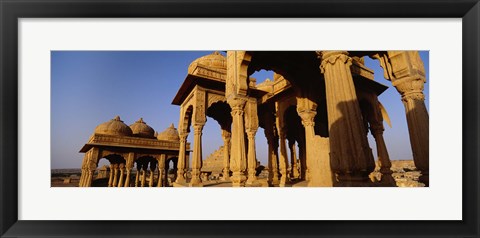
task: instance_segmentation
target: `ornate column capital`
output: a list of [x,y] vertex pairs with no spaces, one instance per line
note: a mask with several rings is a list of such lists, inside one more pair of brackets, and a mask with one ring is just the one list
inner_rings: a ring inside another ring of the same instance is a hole
[[306,110],[304,111],[298,112],[298,115],[301,117],[302,121],[302,125],[305,127],[310,126],[314,126],[315,124],[314,119],[316,115],[316,111],[310,110]]
[[324,73],[325,69],[325,68],[328,64],[333,65],[339,60],[343,63],[348,65],[349,67],[352,63],[352,58],[350,57],[349,56],[347,51],[316,51],[317,55],[321,62],[320,67],[322,73]]
[[186,132],[181,132],[179,133],[180,141],[181,142],[185,143],[187,139],[188,135],[188,133]]
[[238,98],[238,97],[236,98],[231,98],[227,100],[227,101],[231,108],[231,114],[232,116],[239,115],[243,115],[244,113],[244,108],[246,104],[247,100],[242,98]]
[[193,125],[194,130],[194,134],[196,135],[198,134],[202,134],[202,131],[205,124],[203,124],[197,123]]
[[247,129],[246,132],[248,139],[254,138],[257,132],[257,129]]
[[392,81],[392,84],[397,90],[401,95],[402,99],[404,102],[410,99],[413,100],[419,100],[424,101],[425,97],[423,93],[425,80],[423,78],[413,77],[406,77],[408,78],[404,78]]

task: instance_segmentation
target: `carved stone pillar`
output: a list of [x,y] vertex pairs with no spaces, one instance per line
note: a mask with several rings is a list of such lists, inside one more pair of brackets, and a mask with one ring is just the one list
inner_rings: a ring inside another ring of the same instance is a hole
[[190,186],[194,187],[198,187],[203,186],[200,176],[202,164],[202,132],[204,124],[196,124],[192,127],[194,127],[194,147],[193,151],[192,168],[192,177],[190,182]]
[[249,98],[246,104],[245,109],[245,125],[248,142],[247,166],[248,168],[248,178],[246,184],[249,186],[260,186],[260,185],[256,177],[256,169],[257,165],[256,152],[255,136],[259,126],[258,117],[257,104],[257,100],[254,98]]
[[153,187],[154,179],[154,173],[155,169],[154,168],[150,168],[149,184],[148,185],[149,187]]
[[163,185],[165,167],[165,163],[166,155],[162,153],[158,159],[158,178],[157,187],[162,187]]
[[128,154],[126,168],[126,177],[124,187],[130,187],[130,183],[131,171],[134,165],[134,154],[135,153],[131,152]]
[[371,125],[371,132],[376,142],[378,160],[380,165],[380,173],[382,174],[381,181],[381,182],[387,186],[395,186],[396,183],[392,176],[391,163],[389,156],[383,136],[383,133],[384,129],[382,124],[381,128],[379,125]]
[[407,79],[397,80],[392,83],[401,94],[403,103],[405,108],[409,133],[415,166],[421,171],[422,175],[419,180],[429,186],[429,116],[424,102],[425,98],[423,93],[424,85],[424,81],[416,79],[408,78]]
[[80,179],[79,183],[79,187],[84,187],[85,182],[87,177],[88,177],[87,168],[86,170],[87,164],[87,162],[89,154],[88,152],[86,153],[85,154],[82,163],[82,170]]
[[279,129],[280,149],[279,163],[280,171],[281,176],[279,186],[284,188],[287,182],[288,173],[287,169],[288,165],[288,158],[286,146],[286,133],[284,129]]
[[179,155],[178,159],[177,172],[177,177],[175,183],[182,184],[183,186],[186,182],[185,178],[186,158],[186,148],[188,133],[185,131],[179,133],[180,141]]
[[114,164],[114,175],[113,180],[112,187],[117,187],[118,183],[118,178],[119,168],[119,164]]
[[329,129],[331,168],[337,175],[339,182],[339,186],[365,186],[369,184],[368,176],[373,170],[375,165],[372,153],[367,140],[366,134],[350,68],[352,61],[347,52],[341,51],[325,51],[320,53],[321,63],[320,67],[325,79],[327,106]]
[[131,172],[131,168],[127,167],[126,168],[125,172],[126,170],[125,180],[124,187],[130,187],[130,180]]
[[233,171],[231,179],[233,187],[243,187],[245,184],[246,177],[244,173],[246,169],[246,154],[245,141],[244,118],[243,119],[244,111],[244,107],[246,103],[246,99],[236,98],[228,99],[228,103],[231,107],[232,123],[231,146],[230,169]]
[[147,166],[145,163],[142,167],[141,176],[141,187],[145,187],[146,181],[147,170]]
[[269,172],[268,181],[270,186],[272,186],[279,185],[280,181],[279,182],[278,171],[278,156],[277,158],[278,150],[278,146],[277,148],[278,143],[278,139],[275,134],[274,132],[275,126],[273,122],[273,120],[269,114],[265,119],[265,127],[264,132],[267,140],[268,146],[268,166]]
[[315,124],[314,119],[317,111],[305,109],[301,107],[297,107],[298,113],[302,120],[302,124],[305,130],[305,139],[306,169],[306,173],[305,177],[308,182],[308,186],[322,186],[319,176],[321,172],[320,172],[315,164],[315,160],[319,158],[315,155],[314,142],[315,135],[314,126]]
[[251,129],[249,129],[245,132],[247,133],[248,143],[248,178],[246,182],[247,186],[255,186],[259,185],[259,184],[256,177],[256,166],[257,162],[256,158],[255,137],[257,130]]
[[304,141],[304,139],[300,139],[298,145],[299,145],[299,149],[300,167],[300,179],[303,180],[307,180],[306,177],[306,150],[305,143],[301,141]]
[[140,172],[141,168],[137,167],[135,179],[135,185],[133,186],[137,187],[139,186]]
[[88,153],[87,151],[88,154],[86,158],[85,165],[86,172],[85,173],[85,180],[83,184],[84,187],[91,187],[92,182],[93,180],[93,176],[95,172],[98,162],[99,157],[99,153],[100,153],[98,148],[92,148]]
[[110,166],[109,176],[108,187],[112,187],[113,185],[114,169],[114,164],[110,164],[109,168]]
[[294,179],[296,179],[300,176],[299,175],[298,165],[297,160],[298,162],[297,155],[295,141],[291,139],[289,140],[288,141],[288,145],[290,150],[291,166],[291,171],[290,177]]
[[223,180],[225,181],[229,181],[230,179],[230,146],[231,134],[229,131],[223,130],[222,131],[222,138],[224,143],[223,156],[224,167],[223,172]]
[[124,183],[124,178],[125,164],[121,163],[119,166],[119,178],[118,187],[122,187],[124,186],[123,181]]
[[91,187],[92,182],[93,178],[93,177],[95,170],[88,170],[88,174],[86,187]]
[[384,75],[386,79],[390,80],[401,96],[405,108],[411,146],[415,165],[423,173],[419,180],[429,187],[429,116],[424,101],[425,97],[423,91],[426,78],[424,66],[418,51],[389,51],[379,53],[371,57],[378,59],[384,71]]

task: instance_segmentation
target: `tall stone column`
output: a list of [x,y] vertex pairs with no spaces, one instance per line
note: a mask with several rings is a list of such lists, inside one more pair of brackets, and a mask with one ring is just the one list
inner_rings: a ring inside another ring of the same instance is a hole
[[142,166],[141,177],[141,187],[145,187],[146,182],[147,168],[147,164],[145,164]]
[[278,159],[277,155],[278,153],[278,149],[277,145],[278,143],[278,139],[275,135],[274,130],[275,124],[274,126],[273,120],[269,114],[265,119],[265,127],[264,132],[267,140],[268,146],[268,164],[269,172],[268,181],[270,186],[272,186],[279,185],[280,181],[278,175]]
[[186,160],[186,148],[188,133],[185,131],[183,131],[179,133],[180,141],[179,155],[178,160],[177,173],[177,177],[175,183],[183,185],[186,184],[185,176]]
[[224,167],[223,172],[223,180],[225,181],[229,181],[230,179],[230,146],[231,134],[230,132],[226,130],[222,130],[222,138],[224,143],[223,156],[223,163]]
[[246,177],[244,173],[246,169],[246,152],[245,143],[244,114],[244,108],[247,100],[240,98],[232,98],[227,101],[231,108],[232,122],[231,147],[230,168],[233,171],[231,179],[233,187],[243,187],[245,184]]
[[134,153],[132,152],[131,151],[128,155],[126,163],[126,177],[124,187],[130,187],[130,183],[131,171],[134,165]]
[[306,163],[306,150],[305,143],[301,141],[304,141],[304,139],[300,139],[298,145],[299,145],[299,149],[300,167],[300,179],[303,180],[307,180],[306,175],[306,168],[307,170]]
[[91,187],[92,182],[94,173],[94,170],[88,170],[88,174],[86,187]]
[[287,169],[288,165],[288,158],[286,146],[286,134],[284,130],[285,129],[279,129],[280,147],[280,154],[279,158],[280,172],[281,176],[279,186],[284,188],[287,182],[288,173]]
[[424,66],[418,51],[390,51],[386,52],[381,52],[372,56],[374,58],[379,60],[381,65],[384,70],[384,75],[386,79],[391,81],[393,85],[400,94],[405,108],[411,146],[415,165],[423,173],[419,180],[429,187],[429,116],[424,102],[425,98],[423,91],[426,80],[426,76]]
[[429,186],[429,116],[424,102],[425,97],[423,93],[424,85],[424,81],[413,78],[407,78],[405,79],[397,80],[392,82],[396,89],[400,92],[405,109],[411,144],[415,166],[421,171],[422,175],[419,179],[422,182],[427,186]]
[[314,119],[316,114],[316,110],[310,110],[305,108],[297,107],[298,113],[302,120],[302,124],[305,130],[305,141],[306,163],[306,171],[305,177],[308,182],[308,186],[323,186],[322,182],[328,183],[328,181],[320,181],[319,175],[321,173],[315,165],[315,160],[319,158],[315,155],[315,151],[314,147],[315,145],[314,141],[315,135],[314,126],[315,124]]
[[88,154],[85,167],[86,171],[86,178],[83,184],[84,187],[91,187],[92,182],[93,180],[93,176],[97,167],[99,156],[100,153],[98,148],[92,148],[88,153]]
[[257,130],[253,129],[249,129],[245,132],[247,133],[248,143],[248,178],[246,182],[247,186],[258,186],[259,184],[256,177],[256,166],[257,162],[256,158],[255,137]]
[[158,178],[157,187],[162,187],[163,185],[165,165],[166,155],[162,153],[158,159]]
[[192,127],[194,127],[194,147],[193,151],[192,168],[192,177],[190,182],[190,186],[194,187],[198,187],[203,186],[200,176],[202,164],[202,132],[204,124],[196,124]]
[[137,167],[135,179],[135,187],[138,187],[139,186],[140,172],[141,168]]
[[396,183],[392,176],[391,163],[389,156],[383,136],[383,133],[384,129],[382,124],[381,128],[378,124],[376,125],[371,125],[371,132],[376,142],[378,160],[380,165],[380,172],[382,175],[381,182],[387,186],[395,186]]
[[125,172],[126,170],[125,180],[124,187],[130,187],[130,180],[131,172],[131,168],[127,167],[126,168]]
[[329,128],[330,150],[331,166],[332,170],[337,173],[337,177],[340,182],[339,186],[364,186],[369,185],[368,175],[373,171],[375,165],[372,153],[367,140],[366,134],[350,68],[352,60],[345,51],[324,51],[320,53],[321,63],[320,67],[325,79],[327,108]]
[[380,103],[376,94],[370,93],[365,95],[371,106],[366,108],[366,118],[369,125],[369,129],[375,140],[376,144],[378,161],[380,166],[380,173],[382,174],[381,181],[382,185],[387,186],[395,186],[396,183],[392,176],[391,163],[386,145],[384,140],[383,133],[385,129],[383,125],[382,105]]
[[155,168],[152,168],[151,166],[150,171],[149,182],[148,186],[151,187],[153,187],[154,182],[153,179],[154,181],[154,176]]
[[110,164],[109,168],[110,166],[109,176],[108,187],[112,187],[113,185],[114,168],[114,164]]
[[125,164],[121,163],[119,166],[119,178],[118,187],[122,187],[124,186],[123,181],[124,183],[124,178]]
[[290,150],[291,166],[291,172],[290,177],[296,179],[299,177],[298,165],[297,160],[298,162],[297,155],[295,141],[291,139],[289,140],[288,141],[288,145]]
[[87,177],[88,177],[87,169],[87,164],[89,153],[85,153],[82,163],[82,170],[80,179],[79,183],[79,187],[84,187],[85,182]]
[[112,187],[117,187],[118,183],[118,178],[119,166],[118,164],[114,164],[114,175],[113,180]]

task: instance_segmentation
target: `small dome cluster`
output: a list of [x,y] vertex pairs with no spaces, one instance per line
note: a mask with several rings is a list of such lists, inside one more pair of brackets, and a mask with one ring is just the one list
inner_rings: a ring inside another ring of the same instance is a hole
[[205,66],[211,68],[222,69],[226,69],[226,57],[221,54],[220,52],[216,51],[214,53],[199,58],[193,61],[190,65],[187,72],[191,73],[195,67],[195,65],[200,65]]
[[120,136],[129,136],[154,139],[156,136],[158,140],[171,141],[179,141],[179,135],[177,130],[172,123],[165,131],[156,135],[154,129],[145,123],[142,118],[141,118],[130,126],[126,125],[120,118],[121,117],[117,116],[115,118],[107,122],[101,124],[96,127],[94,131],[95,134],[111,135]]

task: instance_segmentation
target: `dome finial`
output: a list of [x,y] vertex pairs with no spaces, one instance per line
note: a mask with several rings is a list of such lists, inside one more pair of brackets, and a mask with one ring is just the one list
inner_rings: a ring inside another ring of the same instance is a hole
[[170,128],[175,128],[174,125],[174,123],[171,123]]
[[120,116],[118,115],[114,117],[114,120],[117,121],[121,121]]

